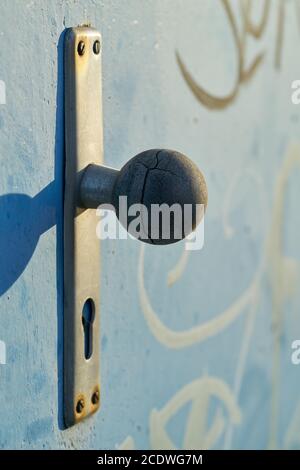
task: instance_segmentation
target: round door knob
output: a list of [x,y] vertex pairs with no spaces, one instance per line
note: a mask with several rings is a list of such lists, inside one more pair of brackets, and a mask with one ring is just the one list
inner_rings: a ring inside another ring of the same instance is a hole
[[81,179],[79,190],[79,206],[87,208],[95,208],[102,204],[112,204],[121,223],[131,234],[142,241],[153,244],[168,244],[176,242],[190,234],[196,227],[201,220],[207,205],[207,186],[203,175],[195,164],[186,156],[176,151],[170,150],[152,149],[140,153],[127,162],[120,171],[98,165],[89,165],[85,170]]

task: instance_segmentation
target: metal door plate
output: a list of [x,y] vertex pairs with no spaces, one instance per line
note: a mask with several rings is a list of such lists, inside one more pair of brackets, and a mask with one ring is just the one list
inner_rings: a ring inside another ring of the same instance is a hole
[[[64,414],[66,426],[71,426],[98,410],[100,403],[99,362],[99,319],[100,309],[99,305],[100,285],[100,242],[96,236],[97,219],[95,210],[89,209],[85,210],[77,208],[77,189],[81,171],[90,163],[103,164],[102,92],[101,79],[101,38],[99,32],[89,27],[78,27],[67,30],[65,38],[65,126],[66,150],[64,217]],[[92,323],[89,348],[93,351],[88,359],[85,331],[83,324],[83,307],[87,300],[92,318],[85,325]]]

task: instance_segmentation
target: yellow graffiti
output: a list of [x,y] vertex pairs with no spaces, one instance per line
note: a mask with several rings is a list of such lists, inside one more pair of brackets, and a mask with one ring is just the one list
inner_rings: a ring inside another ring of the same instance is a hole
[[[276,181],[273,207],[270,228],[264,243],[261,260],[251,283],[242,295],[226,309],[207,322],[183,331],[174,331],[164,324],[152,307],[144,282],[144,248],[141,249],[138,272],[138,283],[141,307],[146,321],[150,330],[157,340],[168,348],[178,349],[187,347],[219,334],[243,313],[247,312],[248,318],[245,329],[245,336],[242,349],[237,367],[234,394],[237,401],[244,371],[247,354],[253,330],[254,320],[262,294],[262,281],[264,276],[271,286],[272,300],[272,327],[274,342],[274,350],[272,364],[272,386],[269,447],[274,448],[278,445],[278,432],[280,385],[280,354],[283,313],[283,305],[287,298],[293,296],[298,276],[298,265],[296,261],[287,257],[283,253],[283,234],[284,203],[290,177],[294,168],[300,165],[300,144],[291,144],[288,148]],[[230,444],[231,434],[231,429],[229,424],[226,442]],[[162,442],[166,445],[168,439],[161,429]],[[157,429],[157,416],[164,418],[164,414],[158,415],[154,413],[155,421]],[[180,269],[180,275],[184,271]],[[177,274],[176,280],[180,279]],[[162,421],[161,426],[165,426]],[[188,265],[185,261],[184,266]]]
[[[235,45],[238,70],[234,86],[231,92],[222,97],[218,97],[210,93],[195,80],[187,68],[178,51],[176,51],[176,57],[179,68],[186,83],[191,91],[199,102],[209,109],[214,110],[223,110],[233,103],[237,97],[241,86],[247,83],[253,77],[264,60],[265,52],[261,52],[253,58],[250,66],[246,68],[247,37],[250,36],[256,40],[260,40],[266,29],[270,13],[270,0],[264,0],[261,18],[260,22],[255,26],[251,18],[252,0],[240,1],[239,3],[243,25],[241,34],[238,30],[237,21],[235,17],[229,0],[220,0],[225,11]],[[285,0],[279,0],[278,7],[275,56],[275,66],[278,70],[281,64],[282,52],[284,37],[284,30],[285,12],[286,4]],[[298,0],[294,0],[294,2],[300,25],[300,17]]]

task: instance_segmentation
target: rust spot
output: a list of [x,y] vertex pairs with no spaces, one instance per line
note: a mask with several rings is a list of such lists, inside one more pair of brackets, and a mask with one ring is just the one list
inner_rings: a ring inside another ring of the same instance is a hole
[[74,409],[75,422],[81,421],[86,415],[86,411],[87,409],[85,396],[83,394],[79,394],[76,398],[75,403],[75,411]]
[[99,409],[101,400],[100,391],[100,389],[99,385],[96,385],[93,390],[91,395],[90,404],[90,412],[93,413],[94,413]]

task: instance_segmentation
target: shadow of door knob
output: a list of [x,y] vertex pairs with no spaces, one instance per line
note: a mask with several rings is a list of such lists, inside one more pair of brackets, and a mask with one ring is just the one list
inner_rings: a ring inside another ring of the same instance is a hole
[[186,156],[176,151],[168,150],[152,149],[138,154],[127,162],[120,171],[103,166],[91,164],[84,170],[79,185],[78,206],[85,208],[96,208],[102,204],[111,205],[123,226],[134,236],[144,242],[155,244],[168,244],[176,242],[190,234],[196,227],[201,220],[207,205],[207,186],[203,175],[195,164]]

